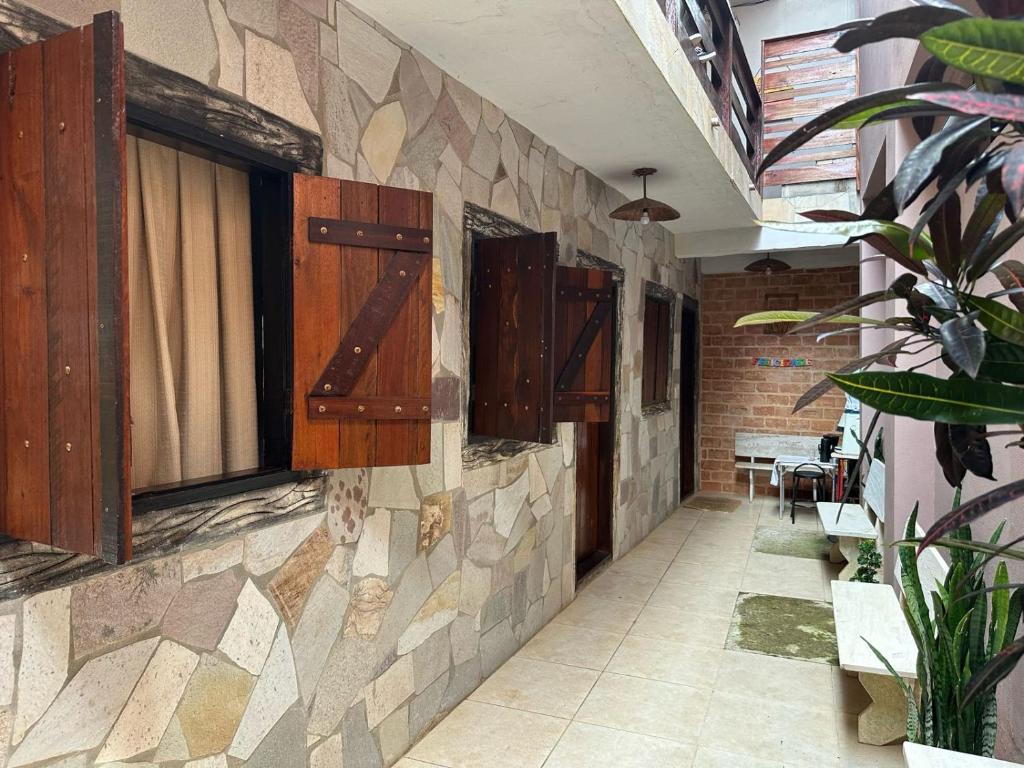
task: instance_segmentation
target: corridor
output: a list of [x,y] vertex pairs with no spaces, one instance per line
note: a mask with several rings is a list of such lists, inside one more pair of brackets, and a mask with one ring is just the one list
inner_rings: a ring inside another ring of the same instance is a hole
[[811,510],[798,511],[797,523],[778,519],[775,498],[742,499],[701,494],[692,502],[707,509],[680,508],[637,547],[582,588],[575,601],[408,752],[398,768],[588,768],[595,765],[622,768],[762,768],[800,767],[881,768],[903,766],[899,747],[870,747],[856,742],[856,713],[867,703],[858,683],[835,667],[829,584],[839,569],[827,561],[827,543]]

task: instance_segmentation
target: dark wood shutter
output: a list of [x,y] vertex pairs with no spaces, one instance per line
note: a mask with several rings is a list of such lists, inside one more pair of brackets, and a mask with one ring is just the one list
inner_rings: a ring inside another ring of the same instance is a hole
[[311,469],[425,464],[430,462],[432,234],[432,199],[429,193],[305,175],[293,176],[293,379],[293,469]]
[[93,24],[0,55],[0,273],[0,371],[4,396],[0,427],[0,524],[7,535],[120,562],[131,555],[130,456],[127,373],[128,369],[126,227],[124,215],[125,121],[123,30],[117,13],[97,15]]
[[669,362],[669,353],[671,341],[671,321],[672,303],[648,295],[645,299],[645,306],[643,326],[642,373],[642,405],[667,402],[668,398]]
[[557,240],[554,232],[485,239],[476,242],[473,269],[473,324],[471,357],[473,388],[471,402],[471,432],[476,435],[551,444],[553,439],[552,372],[554,286]]
[[610,420],[615,324],[615,292],[612,271],[558,266],[556,275],[554,368],[555,374],[554,404],[555,422],[601,422]]

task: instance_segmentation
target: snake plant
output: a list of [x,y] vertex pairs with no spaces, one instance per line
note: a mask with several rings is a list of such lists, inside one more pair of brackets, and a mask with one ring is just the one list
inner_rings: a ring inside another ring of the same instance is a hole
[[[958,548],[950,548],[951,563],[944,582],[927,585],[921,583],[914,549],[911,545],[898,547],[906,618],[918,650],[916,689],[900,678],[878,650],[871,648],[898,681],[908,698],[907,738],[911,741],[945,749],[992,757],[996,739],[996,678],[980,686],[972,682],[973,673],[986,665],[1011,643],[1020,620],[1024,603],[1024,587],[1010,593],[1007,566],[1002,560],[995,566],[992,587],[986,586],[985,575],[991,556]],[[907,539],[913,539],[918,510],[916,506],[907,523]],[[971,531],[965,526],[952,533],[952,538],[970,541]],[[1002,532],[1000,524],[989,543],[995,547]],[[928,610],[929,595],[933,611]]]

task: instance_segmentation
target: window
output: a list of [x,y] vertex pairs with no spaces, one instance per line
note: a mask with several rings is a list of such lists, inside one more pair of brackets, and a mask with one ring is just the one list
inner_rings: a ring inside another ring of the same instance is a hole
[[432,200],[428,193],[313,176],[323,152],[319,138],[249,104],[136,58],[127,69],[119,15],[107,11],[86,26],[0,53],[6,96],[0,107],[0,240],[0,376],[5,385],[5,407],[0,415],[0,533],[119,563],[132,557],[132,510],[186,503],[279,482],[282,472],[427,463],[430,457]]
[[175,503],[171,490],[258,475],[288,469],[289,439],[285,404],[287,380],[267,368],[287,361],[290,352],[285,308],[290,290],[287,244],[282,235],[288,208],[283,204],[284,174],[132,125],[127,141],[127,204],[129,293],[132,490],[148,503]]
[[611,419],[611,392],[614,365],[615,295],[612,272],[557,265],[558,243],[554,233],[532,233],[475,240],[471,278],[470,331],[470,438],[489,437],[541,443],[552,443],[554,422],[603,422]]
[[672,302],[668,299],[646,294],[644,306],[642,362],[642,407],[668,403],[669,357],[671,345],[671,326]]

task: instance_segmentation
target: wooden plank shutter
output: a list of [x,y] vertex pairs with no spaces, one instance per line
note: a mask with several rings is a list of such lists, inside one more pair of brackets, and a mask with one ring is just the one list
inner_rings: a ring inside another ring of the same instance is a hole
[[605,270],[558,266],[556,276],[555,317],[555,349],[553,362],[555,374],[554,404],[555,422],[603,422],[611,419],[611,401],[615,320],[615,292],[612,272]]
[[475,324],[471,354],[473,386],[470,408],[472,434],[550,444],[553,440],[552,373],[554,286],[557,240],[554,232],[485,239],[476,242],[473,269],[473,295]]
[[432,234],[432,198],[429,193],[305,175],[293,176],[293,380],[293,469],[315,469],[425,464],[430,462]]
[[5,534],[119,562],[131,555],[130,454],[127,371],[128,367],[126,225],[124,216],[125,126],[123,30],[117,13],[97,15],[93,24],[0,55],[0,268],[0,377],[5,395],[0,424],[0,525]]
[[671,318],[672,306],[670,302],[647,296],[645,300],[642,359],[642,405],[666,402],[668,398],[669,362],[669,355],[671,340]]

